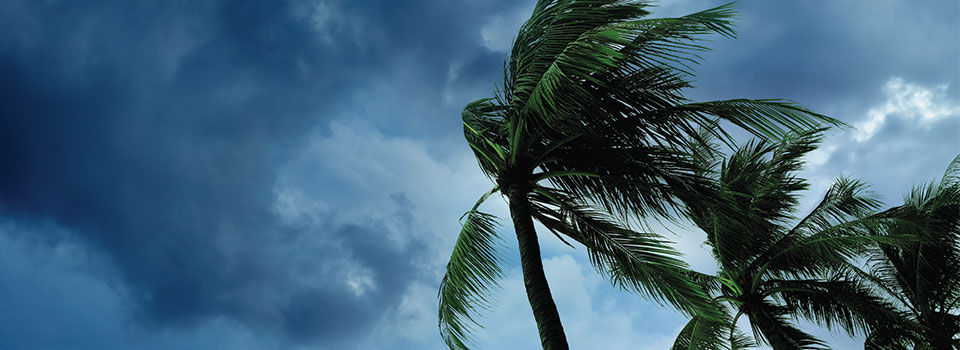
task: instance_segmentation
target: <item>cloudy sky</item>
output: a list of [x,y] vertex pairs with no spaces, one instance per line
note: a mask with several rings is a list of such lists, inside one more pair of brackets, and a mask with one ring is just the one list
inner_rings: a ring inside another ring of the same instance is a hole
[[[0,301],[0,349],[429,349],[442,347],[436,325],[436,290],[459,226],[457,219],[489,186],[462,140],[459,111],[466,102],[488,96],[500,78],[505,51],[535,1],[495,0],[60,1],[0,0]],[[814,184],[804,205],[810,206],[835,176],[848,175],[867,180],[889,205],[896,205],[911,185],[935,179],[960,151],[960,2],[929,0],[766,1],[743,0],[739,4],[738,39],[713,38],[689,98],[787,98],[851,124],[852,128],[832,132],[803,174]],[[543,237],[544,264],[573,348],[664,349],[685,322],[681,315],[610,287],[586,261],[583,248],[570,249],[549,235]],[[516,250],[503,249],[509,265],[496,308],[484,314],[487,327],[477,335],[478,348],[536,348],[539,339],[523,292]],[[715,269],[701,244],[702,234],[681,226],[673,237],[695,268],[711,273]],[[676,16],[723,4],[712,0],[660,0],[655,15]],[[857,348],[857,340],[810,326],[839,348]],[[506,206],[497,198],[487,209],[503,214]],[[505,247],[514,244],[508,227],[504,228]]]

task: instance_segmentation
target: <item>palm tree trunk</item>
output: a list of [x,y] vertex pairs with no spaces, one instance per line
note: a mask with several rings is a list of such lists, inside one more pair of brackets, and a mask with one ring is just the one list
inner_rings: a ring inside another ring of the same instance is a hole
[[565,350],[569,348],[565,336],[558,311],[552,297],[544,272],[541,259],[540,249],[532,219],[530,204],[523,191],[511,190],[507,195],[509,199],[509,207],[517,236],[526,291],[538,328],[542,345],[544,350]]

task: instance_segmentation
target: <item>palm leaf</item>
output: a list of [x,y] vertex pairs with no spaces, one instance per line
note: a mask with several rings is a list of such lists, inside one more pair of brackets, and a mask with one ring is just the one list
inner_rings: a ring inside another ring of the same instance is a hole
[[[885,215],[871,215],[880,205],[880,201],[876,198],[876,194],[869,190],[866,184],[856,179],[840,178],[833,183],[817,206],[813,209],[791,229],[788,233],[766,249],[765,253],[779,252],[797,244],[802,239],[823,232],[843,228],[845,233],[852,234],[864,232],[873,232],[879,229],[879,225],[890,222]],[[849,222],[863,217],[854,225],[850,225]]]
[[826,343],[819,339],[801,330],[790,323],[785,316],[789,312],[786,308],[772,304],[767,301],[762,301],[747,312],[750,316],[751,324],[756,339],[768,343],[775,341],[780,341],[788,344],[789,348],[809,350],[822,350],[829,349]]
[[462,113],[462,119],[464,127],[464,136],[475,155],[478,162],[485,175],[493,179],[505,164],[505,151],[508,147],[506,138],[502,136],[503,123],[502,116],[503,107],[493,102],[495,99],[480,99],[466,105]]
[[439,289],[439,325],[442,338],[451,349],[466,349],[468,338],[474,327],[481,325],[472,314],[479,308],[484,308],[490,305],[489,290],[497,286],[502,273],[498,265],[500,259],[497,252],[496,218],[492,215],[474,210],[465,214],[466,218],[450,259]]
[[787,233],[782,226],[792,218],[792,211],[798,202],[796,193],[808,187],[806,182],[794,176],[794,172],[800,168],[803,155],[814,149],[825,129],[815,129],[790,136],[787,140],[776,144],[762,141],[749,142],[737,148],[735,152],[720,164],[720,170],[715,175],[718,179],[720,193],[713,195],[725,201],[687,201],[691,219],[707,233],[707,243],[711,245],[719,263],[728,268],[745,269]]
[[707,192],[713,184],[698,174],[700,167],[690,155],[669,148],[656,145],[636,145],[618,144],[606,138],[585,136],[569,142],[555,151],[555,157],[546,157],[539,166],[547,172],[575,172],[588,173],[593,176],[570,176],[554,177],[549,180],[556,187],[579,197],[591,200],[602,205],[604,209],[623,216],[644,217],[652,215],[669,216],[679,208],[681,195],[685,201],[692,201],[694,196]]
[[957,180],[960,169],[960,157],[957,157],[948,167],[941,181],[916,187],[905,197],[903,205],[887,210],[883,214],[895,220],[884,228],[884,233],[889,236],[900,235],[911,235],[917,239],[913,244],[880,244],[873,252],[869,260],[870,272],[856,271],[859,275],[896,300],[908,315],[892,327],[874,332],[868,339],[871,347],[881,350],[884,340],[897,345],[892,348],[907,344],[921,348],[928,347],[939,341],[927,336],[939,333],[955,343],[960,343],[955,337],[960,333],[960,258],[960,184]]
[[[571,238],[586,247],[592,264],[602,273],[607,274],[615,285],[638,293],[659,302],[669,303],[685,313],[714,319],[719,318],[718,312],[702,286],[698,285],[688,274],[688,265],[679,258],[680,254],[661,236],[651,233],[636,232],[622,226],[601,210],[580,204],[558,191],[541,188],[530,199],[536,203],[534,217],[547,228]],[[560,208],[555,210],[550,207]]]
[[729,349],[728,342],[725,338],[729,327],[729,323],[718,320],[711,320],[698,316],[693,316],[690,320],[680,332],[671,349],[672,350],[696,350],[700,349],[709,350],[724,350]]
[[[802,107],[793,102],[780,100],[763,99],[759,100],[741,99],[725,100],[693,103],[677,106],[670,111],[698,118],[705,116],[715,116],[728,121],[760,137],[771,139],[780,139],[807,130],[817,130],[822,123],[837,125],[843,125],[843,123],[837,120]],[[786,129],[777,126],[782,124]]]
[[823,122],[839,124],[838,121],[787,102],[772,100],[732,100],[688,104],[679,91],[690,86],[684,75],[692,76],[689,66],[699,60],[695,53],[708,49],[694,43],[700,35],[711,33],[733,36],[730,19],[734,13],[730,4],[678,18],[640,19],[648,13],[642,3],[615,1],[556,1],[539,4],[534,15],[522,28],[509,59],[505,94],[511,108],[508,125],[515,130],[522,118],[524,127],[531,127],[543,136],[549,136],[551,130],[562,130],[566,133],[587,129],[599,135],[632,133],[633,137],[650,138],[659,135],[677,141],[680,134],[693,135],[697,125],[709,123],[713,116],[728,120],[758,135],[781,137],[789,132],[812,127]]
[[871,326],[882,324],[897,324],[902,317],[891,304],[887,302],[873,290],[863,283],[846,276],[845,278],[836,278],[824,281],[818,280],[774,280],[766,283],[766,292],[774,295],[784,302],[785,306],[814,323],[825,326],[830,329],[840,327],[851,335],[866,334],[871,331]]
[[670,350],[743,350],[755,348],[757,345],[748,337],[739,330],[731,316],[725,311],[722,319],[714,320],[698,316],[693,316],[678,335]]

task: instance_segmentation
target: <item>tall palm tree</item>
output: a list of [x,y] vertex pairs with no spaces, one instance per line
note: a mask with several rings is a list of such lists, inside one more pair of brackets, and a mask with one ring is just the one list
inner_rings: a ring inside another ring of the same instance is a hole
[[[544,274],[534,223],[534,218],[562,240],[571,239],[586,247],[592,263],[615,284],[672,305],[690,314],[707,314],[709,299],[684,271],[687,267],[662,236],[635,231],[625,224],[629,218],[673,214],[680,197],[692,198],[711,184],[696,173],[692,155],[702,126],[715,126],[720,119],[761,136],[774,137],[834,120],[787,102],[775,100],[727,100],[696,103],[683,98],[682,90],[690,86],[690,67],[705,48],[696,44],[696,36],[713,33],[732,37],[730,4],[679,18],[646,19],[648,4],[638,1],[608,0],[539,0],[530,19],[521,28],[505,64],[503,87],[491,98],[468,103],[462,114],[465,137],[485,175],[496,183],[466,215],[439,291],[439,324],[442,337],[451,348],[466,348],[468,334],[479,325],[470,313],[488,305],[489,290],[501,277],[496,246],[496,218],[478,210],[482,202],[497,191],[506,197],[517,238],[525,287],[544,349],[568,348],[560,318]],[[724,130],[712,128],[721,137]]]
[[[756,344],[736,330],[736,322],[744,315],[748,318],[756,341],[768,343],[775,349],[819,349],[826,346],[824,342],[798,328],[790,319],[800,317],[828,327],[838,326],[850,332],[868,332],[872,321],[895,319],[896,315],[891,306],[861,282],[849,276],[850,259],[863,255],[874,241],[897,243],[897,237],[881,237],[869,233],[887,220],[873,214],[880,204],[861,181],[841,177],[829,188],[820,202],[803,218],[795,218],[799,193],[808,188],[808,183],[795,175],[802,165],[802,156],[816,148],[825,128],[802,133],[781,143],[751,142],[740,147],[725,160],[712,163],[720,169],[713,172],[721,191],[740,197],[732,202],[705,202],[689,203],[691,220],[704,232],[719,269],[709,290],[716,300],[727,302],[735,316],[726,315],[719,322],[694,316],[678,337],[673,349],[737,349],[750,347]],[[730,206],[738,208],[736,216],[727,215]],[[701,280],[709,282],[710,276],[700,276]]]
[[870,257],[870,271],[860,275],[866,280],[872,283],[898,304],[905,314],[902,322],[887,324],[867,337],[866,349],[924,349],[941,350],[960,349],[960,269],[960,155],[950,164],[941,181],[916,187],[906,197],[903,205],[890,209],[886,213],[907,222],[888,226],[886,233],[890,235],[916,234],[917,240],[913,245],[879,245]]

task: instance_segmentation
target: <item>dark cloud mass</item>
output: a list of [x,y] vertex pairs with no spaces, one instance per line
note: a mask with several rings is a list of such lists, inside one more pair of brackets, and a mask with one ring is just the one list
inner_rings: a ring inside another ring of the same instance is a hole
[[705,62],[698,71],[697,95],[790,98],[821,110],[853,97],[865,106],[873,102],[870,93],[893,75],[928,85],[949,83],[955,97],[960,79],[955,62],[960,58],[960,34],[957,30],[960,8],[958,2],[933,0],[911,1],[884,0],[880,1],[858,0],[854,1],[822,2],[797,1],[785,2],[763,1],[745,1],[738,3],[737,40],[718,40],[710,45],[715,50],[704,56]]
[[[464,30],[437,30],[445,25],[465,26],[472,22],[441,17],[452,5],[424,2],[394,2],[363,7],[356,3],[159,1],[139,2],[5,1],[0,8],[0,74],[0,106],[0,214],[15,220],[51,219],[87,241],[115,266],[142,322],[152,327],[189,327],[209,318],[225,316],[265,330],[275,330],[295,340],[332,342],[364,332],[392,308],[406,286],[419,276],[412,263],[423,252],[414,247],[396,248],[377,238],[383,227],[368,223],[337,227],[320,223],[296,229],[278,221],[274,208],[274,170],[312,129],[324,127],[333,110],[364,82],[384,73],[398,54],[440,62],[474,42]],[[376,288],[356,296],[335,267],[346,262],[364,269]],[[292,258],[312,267],[314,283],[304,283],[300,276],[282,271]],[[312,241],[315,251],[282,252],[284,243]],[[442,81],[441,70],[426,69],[423,82]],[[412,52],[397,49],[405,43],[421,43]],[[413,21],[410,15],[419,11],[430,19]]]

